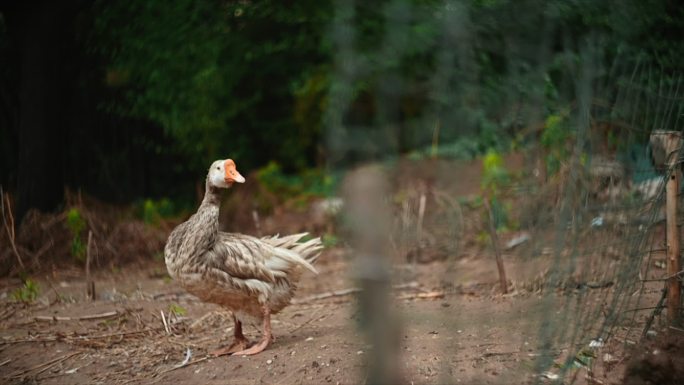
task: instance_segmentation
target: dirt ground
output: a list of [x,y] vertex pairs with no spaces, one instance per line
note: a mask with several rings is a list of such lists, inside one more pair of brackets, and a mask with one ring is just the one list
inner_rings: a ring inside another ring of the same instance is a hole
[[[312,295],[351,288],[349,262],[344,250],[334,249],[321,256],[318,276],[306,275],[296,302],[273,319],[277,341],[266,351],[254,357],[208,357],[207,352],[229,343],[232,335],[230,316],[213,305],[201,303],[164,277],[164,264],[160,262],[95,275],[99,300],[85,301],[85,285],[79,272],[57,272],[40,280],[44,293],[35,304],[27,307],[10,301],[7,294],[18,282],[2,281],[3,304],[0,347],[0,367],[4,383],[39,383],[43,384],[110,383],[283,384],[362,384],[367,375],[366,356],[373,347],[366,344],[358,327],[358,315],[353,294],[313,300]],[[403,328],[398,358],[405,383],[420,384],[461,383],[468,384],[525,384],[540,380],[535,367],[540,354],[540,323],[545,312],[561,311],[561,301],[548,302],[535,294],[500,296],[491,277],[492,262],[483,258],[464,259],[452,265],[446,262],[398,267],[405,279],[393,292]],[[611,353],[611,367],[600,364],[594,369],[600,384],[621,384],[625,356],[623,349],[618,345],[605,347],[601,354]],[[260,332],[254,325],[246,327],[247,337],[257,339]],[[439,293],[439,298],[419,298],[419,293]],[[579,383],[585,383],[586,369],[580,369]],[[170,309],[181,309],[183,315],[174,316]],[[563,353],[562,349],[551,354],[558,360]],[[463,282],[456,287],[449,282]]]
[[[13,300],[12,293],[22,285],[19,279],[0,279],[0,379],[8,384],[169,384],[363,384],[369,380],[368,361],[376,347],[368,345],[362,332],[354,281],[355,264],[351,250],[339,246],[326,249],[316,264],[320,274],[305,274],[293,304],[272,318],[276,340],[264,353],[249,357],[210,357],[207,352],[229,344],[232,338],[231,316],[216,306],[200,302],[169,279],[162,259],[120,266],[112,265],[93,273],[97,299],[87,301],[85,276],[82,269],[60,269],[31,277],[40,285],[40,295],[30,306]],[[591,344],[591,337],[581,339],[572,347],[557,335],[572,335],[574,322],[581,316],[574,304],[596,304],[606,300],[615,288],[601,285],[586,291],[582,298],[568,291],[540,292],[538,288],[552,259],[546,252],[532,259],[505,252],[504,256],[512,294],[500,295],[495,265],[490,248],[464,244],[460,253],[426,263],[395,263],[392,268],[393,306],[397,319],[387,323],[397,325],[399,343],[394,356],[399,378],[406,384],[511,384],[551,383],[572,353]],[[611,339],[591,349],[592,361],[585,367],[567,368],[566,378],[580,384],[650,384],[684,383],[675,368],[682,368],[682,344],[665,337],[680,330],[664,331],[656,319],[656,338],[637,345],[644,322],[651,310],[636,311],[636,324],[618,325]],[[473,164],[458,171],[463,177],[453,186],[437,186],[461,197],[479,190],[479,165]],[[282,233],[299,231],[303,219],[263,218],[264,232],[276,227]],[[642,294],[644,306],[653,306],[661,296],[657,288]],[[245,335],[254,341],[261,335],[256,325],[245,325]],[[434,174],[456,172],[450,165],[436,165]],[[580,331],[584,337],[599,332],[593,329]],[[293,229],[281,225],[297,223]]]

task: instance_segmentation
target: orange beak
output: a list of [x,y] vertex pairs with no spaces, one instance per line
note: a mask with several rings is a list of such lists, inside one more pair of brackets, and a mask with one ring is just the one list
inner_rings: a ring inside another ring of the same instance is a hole
[[245,178],[237,171],[235,163],[232,159],[227,159],[224,163],[225,174],[224,179],[227,184],[238,183],[245,183]]

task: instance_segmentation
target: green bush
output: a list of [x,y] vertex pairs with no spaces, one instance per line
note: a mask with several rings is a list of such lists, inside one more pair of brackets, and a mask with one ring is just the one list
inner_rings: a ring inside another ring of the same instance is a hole
[[572,138],[573,134],[567,122],[568,111],[561,111],[561,112],[549,115],[546,120],[541,137],[541,145],[546,149],[547,153],[545,160],[548,175],[552,175],[559,171],[561,163],[569,157],[570,152],[566,143]]
[[15,290],[12,294],[14,300],[29,304],[35,301],[40,293],[40,288],[38,284],[30,279],[26,279],[23,286]]
[[325,248],[333,247],[339,244],[340,242],[339,238],[336,235],[332,234],[324,234],[321,240]]
[[176,207],[170,199],[166,198],[162,198],[158,200],[146,199],[140,204],[138,206],[137,212],[139,213],[139,217],[148,225],[158,225],[161,219],[172,217],[177,213]]
[[86,226],[86,222],[78,208],[73,207],[67,213],[67,226],[72,235],[71,250],[71,254],[77,261],[81,262],[85,261],[86,253],[87,252],[86,247],[82,239],[82,233]]
[[500,153],[490,150],[483,159],[483,170],[481,186],[484,193],[489,199],[494,221],[495,228],[507,227],[508,221],[508,207],[502,202],[501,197],[504,187],[510,183],[510,175],[504,164],[503,158]]
[[503,158],[501,154],[492,150],[488,151],[483,160],[482,188],[488,196],[493,197],[499,195],[502,188],[510,182],[510,176],[508,171],[503,164]]
[[277,162],[271,161],[268,165],[257,171],[256,177],[260,184],[269,192],[285,200],[289,200],[295,198],[301,198],[306,199],[313,196],[327,196],[332,195],[335,190],[337,183],[337,178],[327,173],[320,169],[308,169],[298,174],[285,174]]

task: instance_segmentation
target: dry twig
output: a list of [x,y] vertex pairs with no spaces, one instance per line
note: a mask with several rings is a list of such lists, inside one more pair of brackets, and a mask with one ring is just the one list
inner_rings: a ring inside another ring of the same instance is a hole
[[397,299],[403,300],[410,299],[436,299],[443,298],[446,294],[442,291],[432,291],[434,292],[405,294],[397,297]]
[[41,369],[34,374],[37,375],[41,373],[55,365],[68,359],[76,355],[83,353],[83,351],[76,351],[56,358],[47,362],[22,370],[15,372],[8,376],[10,378],[20,378],[37,369]]
[[359,288],[349,288],[345,289],[327,292],[309,296],[301,299],[296,299],[291,301],[292,304],[302,304],[319,300],[336,297],[348,295],[363,291]]
[[65,336],[53,335],[40,338],[11,339],[5,340],[0,340],[0,344],[9,344],[29,342],[48,342],[61,340],[62,341],[70,342],[85,341],[99,339],[103,339],[120,336],[126,336],[161,330],[163,328],[157,327],[159,328],[149,328],[133,331],[112,333],[90,336],[87,335],[83,336],[71,336],[73,337]]
[[95,320],[114,317],[121,314],[117,311],[111,311],[111,312],[89,315],[78,317],[71,317],[49,316],[37,316],[33,318],[37,321],[76,321],[91,320]]
[[[14,220],[9,199],[9,196],[5,194],[1,185],[0,188],[0,203],[2,210],[3,223],[6,231],[13,251],[21,268],[25,270],[25,267],[21,256],[17,248],[15,240]],[[5,205],[7,205],[7,215],[5,215]],[[9,217],[9,225],[8,222],[6,217]]]
[[166,318],[162,309],[161,311],[160,309],[161,317],[165,331],[166,331],[167,335],[171,333],[169,329],[168,324],[166,320]]
[[[306,297],[299,299],[292,300],[291,303],[297,305],[329,298],[344,296],[350,295],[362,291],[362,288],[350,288],[326,292]],[[404,284],[394,285],[393,288],[397,290],[406,289],[418,288],[419,284],[416,282],[411,282]]]

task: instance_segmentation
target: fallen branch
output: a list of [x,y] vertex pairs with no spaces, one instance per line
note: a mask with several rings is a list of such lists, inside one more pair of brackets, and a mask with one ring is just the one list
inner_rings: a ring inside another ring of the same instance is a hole
[[[354,288],[343,289],[334,291],[326,292],[302,298],[303,299],[296,299],[291,301],[292,304],[302,304],[319,300],[331,298],[336,297],[345,296],[356,293],[363,291],[361,290],[363,289],[354,287]],[[416,282],[411,282],[404,284],[394,285],[393,288],[398,290],[402,289],[413,288],[418,288],[419,284]]]
[[76,341],[85,341],[97,339],[101,339],[120,336],[132,335],[161,330],[162,328],[159,327],[155,328],[148,328],[134,331],[113,333],[90,336],[76,336],[72,337],[66,336],[49,336],[42,338],[32,338],[9,340],[4,340],[0,341],[0,344],[9,344],[29,342],[40,342],[63,341],[71,342]]
[[78,317],[71,317],[49,316],[37,316],[33,318],[37,321],[73,321],[94,320],[114,317],[120,315],[120,313],[116,311],[111,311],[111,312],[89,315]]
[[297,300],[292,300],[291,303],[294,304],[301,304],[315,301],[330,298],[348,295],[363,291],[359,288],[349,288],[335,291],[327,292],[315,295],[310,296]]
[[405,294],[397,297],[397,299],[403,300],[410,299],[435,299],[442,298],[446,295],[443,291],[432,291],[434,292],[421,293]]
[[81,350],[76,352],[70,353],[41,364],[33,366],[33,367],[15,372],[8,376],[10,378],[18,378],[24,376],[32,371],[38,369],[42,369],[34,374],[37,375],[41,373],[50,368],[58,363],[62,362],[76,355],[83,353]]
[[14,308],[10,308],[6,310],[1,314],[0,315],[0,321],[3,321],[8,318],[15,314],[16,310]]

